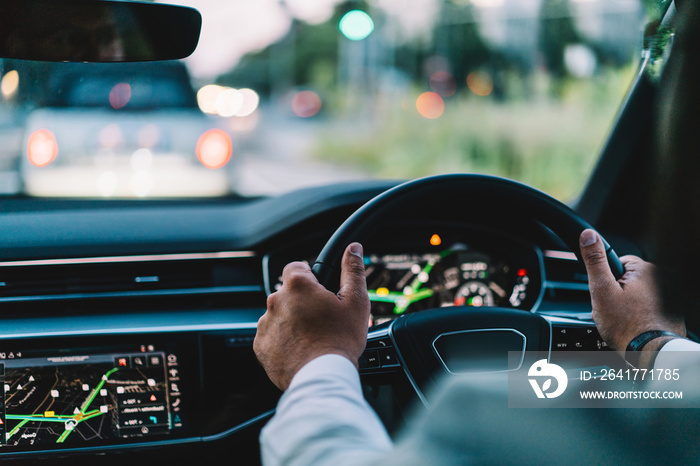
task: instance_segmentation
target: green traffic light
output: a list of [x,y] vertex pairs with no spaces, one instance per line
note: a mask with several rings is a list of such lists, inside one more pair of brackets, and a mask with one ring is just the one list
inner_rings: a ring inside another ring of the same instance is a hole
[[351,40],[358,41],[365,39],[371,34],[374,28],[374,24],[370,16],[362,10],[352,10],[344,15],[339,22],[339,28],[342,34],[347,38]]

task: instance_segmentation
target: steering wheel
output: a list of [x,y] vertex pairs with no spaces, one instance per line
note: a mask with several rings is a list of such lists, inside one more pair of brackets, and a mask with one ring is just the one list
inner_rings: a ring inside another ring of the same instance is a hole
[[[383,346],[393,346],[398,362],[404,369],[419,396],[425,402],[422,393],[444,373],[453,374],[474,371],[495,371],[516,369],[524,364],[524,359],[504,363],[504,351],[516,354],[546,355],[549,350],[551,329],[549,323],[540,315],[507,308],[477,308],[454,306],[407,314],[395,320],[383,335]],[[450,200],[479,200],[474,204],[483,205],[487,199],[490,211],[517,212],[551,230],[581,260],[579,249],[579,236],[583,230],[592,227],[567,206],[548,195],[521,183],[493,176],[466,174],[451,174],[423,178],[401,184],[373,198],[351,215],[335,232],[323,248],[312,268],[319,282],[330,290],[337,291],[339,286],[339,272],[342,255],[348,244],[355,241],[363,242],[376,230],[391,219],[404,215],[418,203],[425,206],[444,204]],[[624,268],[611,246],[601,237],[605,247],[608,262],[615,277],[619,279],[624,273]]]

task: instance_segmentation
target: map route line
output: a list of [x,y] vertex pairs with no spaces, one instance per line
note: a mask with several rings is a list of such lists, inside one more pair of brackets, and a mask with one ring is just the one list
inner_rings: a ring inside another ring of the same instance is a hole
[[86,411],[99,392],[107,381],[110,375],[119,370],[119,368],[114,368],[103,375],[100,382],[93,390],[90,395],[81,408],[80,411],[81,414],[86,414]]
[[[56,443],[63,443],[66,439],[75,429],[79,423],[104,414],[99,408],[88,412],[87,410],[105,384],[108,380],[109,376],[119,370],[119,368],[113,368],[102,376],[99,384],[93,389],[88,397],[83,403],[78,413],[71,415],[59,415],[33,414],[29,415],[11,414],[6,415],[6,419],[22,420],[22,421],[6,435],[7,440],[17,433],[23,426],[30,422],[49,422],[62,423],[67,426],[64,431],[57,440]],[[75,424],[70,428],[68,428],[68,421],[75,420]]]

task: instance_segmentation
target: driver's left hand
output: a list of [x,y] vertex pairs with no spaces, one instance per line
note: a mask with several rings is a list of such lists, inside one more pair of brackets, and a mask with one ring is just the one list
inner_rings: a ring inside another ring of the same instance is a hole
[[370,305],[366,284],[362,247],[359,243],[352,243],[345,250],[341,264],[340,292],[334,294],[321,285],[313,274],[308,264],[301,262],[294,262],[287,265],[283,272],[281,289],[267,297],[267,311],[259,320],[254,345],[255,354],[273,383],[283,391],[288,387],[294,375],[307,363],[319,356],[326,354],[336,354],[346,357],[356,366],[366,344]]

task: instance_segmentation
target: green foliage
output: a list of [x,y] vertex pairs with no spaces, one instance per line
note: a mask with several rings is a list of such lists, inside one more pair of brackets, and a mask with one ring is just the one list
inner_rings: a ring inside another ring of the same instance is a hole
[[[570,199],[580,191],[593,165],[634,70],[629,68],[618,71],[609,71],[594,80],[566,80],[562,88],[561,99],[554,99],[545,91],[540,97],[513,99],[497,102],[488,97],[480,97],[464,92],[448,101],[445,112],[440,118],[429,120],[419,116],[414,105],[417,91],[403,100],[403,105],[394,105],[387,111],[387,102],[379,102],[373,120],[367,121],[364,130],[344,128],[348,120],[344,118],[335,130],[327,130],[316,146],[315,156],[320,159],[362,170],[375,177],[410,178],[449,172],[485,173],[517,179],[543,190],[561,199]],[[365,138],[358,138],[356,134],[365,134]]]

